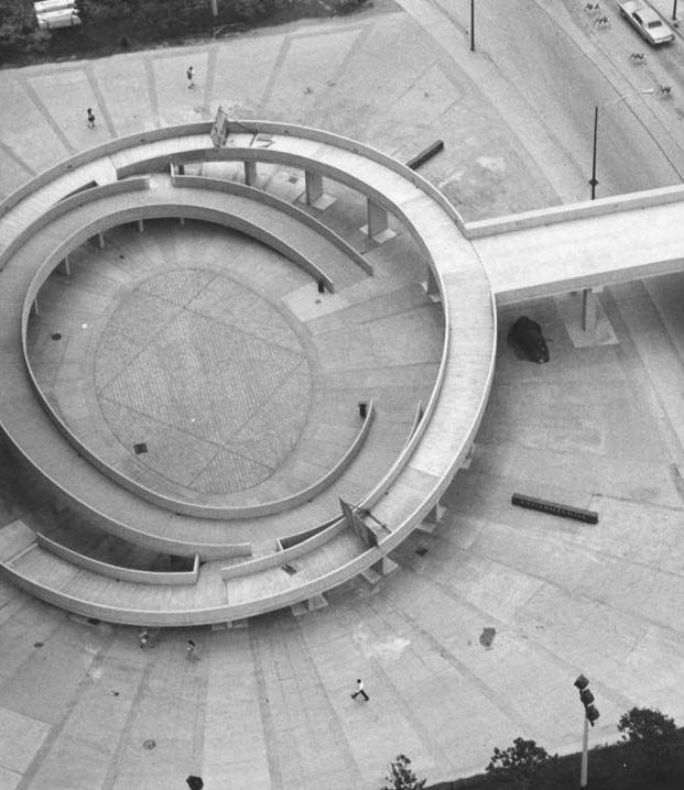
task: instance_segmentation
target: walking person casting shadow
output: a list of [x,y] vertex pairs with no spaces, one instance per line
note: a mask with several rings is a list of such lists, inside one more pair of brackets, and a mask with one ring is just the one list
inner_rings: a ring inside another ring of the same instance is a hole
[[362,679],[357,679],[356,683],[357,683],[356,691],[350,695],[352,699],[356,699],[359,694],[365,701],[369,701],[369,695],[365,692],[364,688],[364,684]]

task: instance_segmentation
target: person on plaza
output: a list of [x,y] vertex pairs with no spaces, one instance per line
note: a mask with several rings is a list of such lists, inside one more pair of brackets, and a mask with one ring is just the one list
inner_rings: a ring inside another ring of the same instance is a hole
[[195,89],[194,76],[194,69],[191,65],[187,70],[186,75],[187,73],[188,85],[188,89]]
[[88,109],[87,107],[87,119],[88,127],[90,128],[94,128],[95,126],[95,116],[92,110],[93,109],[89,107]]
[[189,639],[186,644],[186,649],[188,658],[192,660],[193,659],[198,659],[199,657],[197,651],[197,646],[194,640]]
[[140,630],[138,637],[139,641],[139,647],[142,649],[146,647],[149,643],[149,638],[150,640],[148,629],[144,628]]
[[369,701],[369,695],[365,692],[363,680],[359,678],[356,682],[357,684],[356,691],[350,695],[353,700],[359,695],[361,695],[365,701]]

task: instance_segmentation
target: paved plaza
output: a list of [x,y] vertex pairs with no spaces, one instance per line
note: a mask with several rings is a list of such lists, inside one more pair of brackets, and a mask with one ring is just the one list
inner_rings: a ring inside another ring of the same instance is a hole
[[[496,747],[507,747],[516,736],[534,739],[550,752],[570,753],[580,747],[583,711],[572,683],[580,671],[589,677],[602,716],[590,735],[594,744],[616,739],[618,717],[633,705],[656,707],[684,724],[684,300],[684,275],[671,276],[608,288],[600,296],[604,332],[588,345],[576,334],[576,294],[499,308],[499,343],[492,395],[467,468],[459,472],[445,497],[446,515],[432,532],[416,531],[392,556],[400,568],[373,588],[360,578],[328,594],[329,607],[296,618],[288,609],[252,619],[244,627],[180,629],[152,633],[152,645],[140,650],[136,630],[80,620],[33,599],[0,578],[0,790],[174,790],[192,773],[204,778],[206,790],[373,790],[380,787],[391,759],[403,752],[430,783],[480,772]],[[486,58],[469,57],[467,39],[417,23],[411,7],[382,2],[350,17],[263,30],[215,42],[0,72],[0,198],[64,157],[117,136],[170,124],[211,118],[220,104],[233,116],[299,122],[356,138],[405,161],[439,136],[446,149],[421,170],[470,221],[584,198],[586,182],[551,145],[540,124],[509,100]],[[552,360],[540,366],[519,360],[505,341],[509,326],[523,313],[542,324]],[[25,497],[12,459],[0,450],[0,526],[43,504]],[[599,511],[599,524],[588,525],[511,507],[514,490]],[[285,319],[269,323],[292,354],[292,365],[306,365],[306,348]],[[148,312],[123,305],[134,342],[145,335]],[[142,278],[145,296],[184,285]],[[364,679],[370,702],[350,700],[357,676]],[[185,70],[193,64],[198,88],[187,90]],[[185,655],[188,637],[199,644],[197,661]],[[87,106],[97,115],[94,130],[86,125]]]

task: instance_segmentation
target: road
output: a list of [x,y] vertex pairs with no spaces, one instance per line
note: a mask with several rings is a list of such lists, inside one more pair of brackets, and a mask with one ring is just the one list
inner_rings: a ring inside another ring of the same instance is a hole
[[[655,50],[620,16],[616,4],[605,0],[600,13],[610,19],[607,25],[596,25],[596,14],[586,11],[584,0],[475,0],[475,53],[467,52],[472,65],[465,66],[476,80],[480,69],[480,88],[505,116],[506,106],[515,102],[526,107],[530,120],[515,130],[522,145],[530,149],[534,142],[526,139],[525,127],[533,134],[546,133],[545,146],[556,146],[556,155],[562,157],[565,177],[555,185],[560,199],[566,202],[588,198],[592,153],[594,110],[599,105],[597,175],[599,182],[597,197],[672,185],[681,182],[684,171],[684,146],[681,128],[684,115],[684,41],[680,35],[672,46]],[[451,27],[453,42],[461,47],[470,43],[470,0],[400,0],[401,5],[445,44],[445,27]],[[659,85],[672,85],[672,97],[663,99],[656,94]],[[628,56],[633,52],[646,52],[645,64],[636,65]],[[652,95],[639,93],[652,88]]]

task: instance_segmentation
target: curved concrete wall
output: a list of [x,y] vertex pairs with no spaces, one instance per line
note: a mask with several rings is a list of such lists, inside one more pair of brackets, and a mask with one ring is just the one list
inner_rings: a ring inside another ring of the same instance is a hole
[[333,243],[358,266],[368,274],[373,276],[373,267],[367,260],[339,235],[314,217],[290,203],[259,189],[234,182],[204,176],[182,175],[172,174],[172,182],[174,186],[210,189],[249,198],[277,209],[316,231],[320,235]]
[[16,236],[12,241],[0,254],[0,272],[4,267],[6,263],[30,238],[56,219],[65,214],[101,198],[133,191],[143,190],[149,188],[149,176],[142,176],[91,188],[61,200],[35,220]]
[[[39,597],[83,614],[126,623],[173,625],[197,624],[238,619],[289,605],[324,592],[368,568],[398,544],[438,500],[467,454],[482,416],[492,377],[494,355],[492,347],[487,364],[486,381],[475,412],[473,405],[469,405],[466,435],[458,437],[458,450],[447,459],[441,459],[431,491],[421,493],[421,503],[413,506],[400,523],[391,523],[391,532],[375,547],[362,552],[334,570],[275,593],[267,593],[242,604],[214,606],[189,610],[116,610],[106,606],[78,600],[57,590],[46,590],[14,569],[7,569],[18,585],[30,590]],[[362,194],[396,214],[405,224],[423,252],[435,274],[445,312],[445,342],[436,385],[427,404],[424,416],[403,452],[381,482],[360,506],[368,507],[385,495],[402,472],[431,424],[431,417],[440,403],[446,407],[440,412],[442,424],[450,408],[445,399],[454,395],[441,391],[449,362],[450,313],[442,273],[436,268],[428,247],[405,213],[376,189],[356,179]],[[462,224],[459,215],[441,194],[413,171],[375,150],[339,136],[291,125],[262,122],[246,122],[235,127],[240,134],[245,130],[283,135],[298,135],[305,139],[333,145],[367,157],[396,172],[431,197],[456,224]],[[317,169],[309,158],[289,153],[284,160],[269,149],[240,149],[242,161],[258,160],[295,165],[331,177],[344,171],[322,164]],[[208,152],[201,137],[208,133],[211,124],[197,124],[185,128],[190,150],[180,154],[178,161],[189,161],[194,157],[227,158],[225,150]],[[164,134],[136,135],[94,150],[102,152],[111,147],[106,156],[126,149],[132,140],[143,146],[149,142],[179,136],[180,128],[162,130]],[[290,552],[304,551],[306,543],[328,540],[327,530],[344,529],[347,525],[339,521],[304,541],[275,555],[279,562]],[[153,163],[155,156],[146,156],[141,149],[128,151],[113,164],[121,173],[138,164],[122,161],[142,159]],[[496,318],[493,298],[490,293],[489,308],[495,336]],[[81,156],[82,162],[93,161],[99,154],[90,151]],[[175,216],[192,216],[192,210],[184,206],[181,212],[174,212]],[[483,361],[477,379],[483,378],[485,370]],[[165,153],[158,161],[173,161]],[[335,179],[349,184],[349,176]],[[7,201],[0,208],[0,216],[6,209]],[[410,487],[411,469],[406,484]],[[434,443],[435,427],[430,434]],[[140,533],[143,538],[156,538]],[[187,551],[173,551],[183,555]],[[141,540],[141,545],[151,545]]]
[[65,546],[38,532],[36,536],[37,545],[49,552],[77,566],[106,577],[140,584],[167,585],[188,585],[196,583],[199,570],[199,557],[194,555],[193,570],[176,572],[166,571],[153,571],[124,567],[97,560]]
[[[369,432],[375,416],[375,408],[372,398],[369,402],[367,414],[357,435],[348,449],[334,466],[312,485],[290,496],[256,505],[244,506],[213,506],[192,504],[161,495],[142,485],[120,472],[104,461],[76,436],[56,412],[45,396],[32,371],[28,357],[27,330],[31,307],[46,279],[65,256],[86,239],[124,221],[131,221],[132,212],[137,210],[129,208],[106,218],[108,225],[104,228],[100,219],[83,227],[60,245],[40,267],[32,280],[25,297],[22,313],[22,343],[25,362],[33,388],[46,410],[65,437],[83,456],[88,458],[98,469],[130,490],[159,505],[175,512],[220,520],[256,517],[270,515],[301,504],[315,497],[336,480],[344,471],[359,452]],[[216,221],[215,213],[212,209],[211,221]],[[232,221],[230,215],[225,215],[226,222]],[[143,209],[144,219],[149,217]]]

